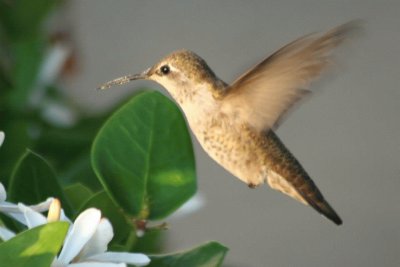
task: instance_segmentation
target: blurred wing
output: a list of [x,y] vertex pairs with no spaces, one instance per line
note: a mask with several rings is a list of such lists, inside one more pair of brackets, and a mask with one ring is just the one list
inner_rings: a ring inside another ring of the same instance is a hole
[[305,36],[290,43],[279,50],[248,71],[229,86],[223,99],[222,110],[249,124],[258,130],[266,130],[277,127],[284,114],[298,101],[310,92],[307,88],[312,81],[329,65],[332,50],[345,40],[357,25],[351,22],[333,29],[321,36],[311,35]]

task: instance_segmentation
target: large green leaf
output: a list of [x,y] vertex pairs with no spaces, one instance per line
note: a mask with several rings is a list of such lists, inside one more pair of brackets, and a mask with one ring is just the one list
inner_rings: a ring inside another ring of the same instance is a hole
[[50,265],[60,249],[68,229],[69,224],[65,222],[54,222],[28,230],[19,234],[6,242],[0,244],[0,265],[3,266],[28,267],[47,266],[51,266]]
[[181,113],[174,103],[158,92],[145,92],[136,96],[116,112],[112,116],[104,125],[96,137],[92,147],[92,166],[107,191],[114,200],[131,215],[145,219],[161,219],[168,215],[175,210],[191,197],[196,192],[195,168],[192,144],[186,125]]
[[221,265],[228,250],[227,248],[216,242],[210,242],[196,248],[178,253],[174,254],[151,256],[151,263],[148,267],[187,267],[187,266],[194,267],[217,267]]
[[8,200],[15,202],[22,202],[26,204],[36,204],[47,199],[49,197],[55,197],[59,198],[64,208],[67,212],[71,211],[68,201],[66,199],[53,170],[43,158],[37,154],[27,149],[15,166],[8,189]]

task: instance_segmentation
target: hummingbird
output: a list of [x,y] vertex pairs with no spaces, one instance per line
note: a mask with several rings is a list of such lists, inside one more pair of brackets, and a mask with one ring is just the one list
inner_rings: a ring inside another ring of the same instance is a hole
[[333,50],[349,37],[355,27],[354,23],[350,22],[329,30],[323,34],[308,34],[286,45],[254,66],[230,84],[221,80],[201,57],[189,50],[178,50],[166,56],[153,66],[138,74],[132,74],[115,79],[102,85],[98,89],[105,89],[139,79],[152,80],[164,87],[181,108],[192,131],[207,154],[228,171],[253,189],[267,181],[270,187],[312,207],[339,226],[343,221],[325,199],[318,188],[300,163],[285,146],[274,131],[280,124],[285,116],[301,99],[310,94],[310,84],[330,65]]

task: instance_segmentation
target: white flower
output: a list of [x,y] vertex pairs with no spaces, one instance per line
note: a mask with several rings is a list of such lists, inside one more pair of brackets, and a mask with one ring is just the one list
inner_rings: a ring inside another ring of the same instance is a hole
[[2,131],[0,131],[0,147],[1,147],[4,141],[5,137],[5,133]]
[[12,231],[4,227],[0,226],[0,239],[3,239],[1,240],[6,241],[10,239],[15,236],[15,233]]
[[67,266],[76,267],[87,267],[126,266],[126,264],[130,264],[138,266],[145,266],[151,261],[146,255],[138,253],[107,252],[107,247],[113,236],[113,229],[109,221],[105,218],[101,218],[101,213],[98,209],[90,208],[80,214],[70,228],[64,243],[61,253],[55,260],[51,266],[54,267],[63,267]]
[[[71,221],[66,217],[64,211],[60,208],[59,199],[49,198],[50,201],[49,208],[45,209],[43,207],[48,205],[43,205],[27,206],[21,203],[17,204],[8,203],[7,209],[14,211],[7,213],[11,216],[26,226],[30,229],[40,225],[46,224],[47,222],[54,221],[54,213],[58,213],[56,220],[66,221],[71,223]],[[0,239],[5,241],[15,236],[16,234],[6,228],[0,226]],[[38,211],[44,210],[49,210],[47,218]],[[52,212],[51,207],[55,205],[58,206],[58,210]],[[3,187],[0,182],[0,192]]]
[[16,204],[9,202],[6,201],[7,195],[4,187],[2,183],[0,183],[0,212],[1,212],[11,217],[25,225],[28,225],[27,218],[24,214],[27,208],[38,213],[41,212],[47,211],[54,198],[49,198],[43,202],[42,202],[38,204],[29,206],[29,207],[22,204]]
[[[66,217],[64,212],[61,208],[60,203],[58,199],[54,198],[51,203],[49,209],[48,216],[46,217],[42,214],[41,213],[36,211],[30,207],[25,205],[21,203],[18,204],[19,210],[23,213],[25,225],[30,229],[47,223],[49,222],[58,221],[66,221],[70,223],[72,222]],[[56,205],[57,207],[58,208],[52,210],[52,206]],[[57,215],[54,214],[56,213]]]
[[[47,211],[53,203],[58,202],[58,200],[53,198],[49,198],[45,201],[35,205],[27,206],[21,203],[16,204],[6,201],[7,196],[6,191],[2,183],[0,183],[0,212],[1,212],[23,224],[29,228],[31,228],[47,223],[47,220],[45,216],[40,213],[46,211]],[[15,233],[8,229],[4,227],[0,226],[0,239],[6,241],[15,236]],[[69,220],[65,215],[63,210],[61,210],[61,220],[67,221],[71,222]],[[1,138],[1,132],[0,133],[0,140]]]

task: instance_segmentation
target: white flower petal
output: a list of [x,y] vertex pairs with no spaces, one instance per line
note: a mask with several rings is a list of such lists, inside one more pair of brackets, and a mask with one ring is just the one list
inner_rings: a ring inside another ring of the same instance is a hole
[[47,52],[46,50],[46,55],[38,75],[38,82],[44,85],[48,85],[53,83],[58,76],[71,52],[71,47],[63,43],[59,42],[54,44]]
[[72,224],[72,222],[65,214],[64,210],[62,208],[61,211],[60,221],[64,221],[68,222]]
[[122,263],[108,263],[90,262],[83,262],[85,263],[81,263],[69,264],[68,267],[126,267],[126,264]]
[[21,223],[26,226],[27,224],[26,218],[24,214],[20,211],[17,213],[7,213],[5,214],[11,217],[17,221]]
[[113,262],[117,263],[122,262],[129,264],[132,264],[138,266],[144,266],[149,264],[150,262],[150,258],[144,254],[138,253],[116,252],[107,252],[101,254],[95,255],[88,258],[88,260],[95,260],[105,262]]
[[86,243],[88,242],[95,232],[100,221],[101,215],[100,209],[89,208],[80,214],[75,221],[72,227],[65,240],[63,248],[57,260],[62,264],[67,264],[73,260],[78,254]]
[[1,147],[3,143],[5,138],[5,133],[2,131],[0,131],[0,145]]
[[55,198],[51,197],[49,198],[48,198],[44,201],[35,205],[30,205],[29,207],[34,210],[38,212],[43,212],[48,210],[50,206],[54,199]]
[[[7,196],[6,191],[2,183],[0,183],[0,203],[5,201]],[[1,136],[0,138],[1,140]]]
[[8,216],[13,218],[19,222],[25,225],[27,225],[27,223],[24,215],[18,205],[4,201],[5,202],[0,202],[0,212],[2,212],[6,214]]
[[0,239],[3,239],[1,240],[6,241],[14,237],[15,235],[15,233],[8,229],[0,226]]
[[23,213],[24,216],[26,220],[26,224],[28,228],[32,228],[37,226],[42,225],[47,223],[47,221],[46,217],[42,214],[36,211],[35,211],[29,207],[21,203],[19,203],[18,206]]
[[[19,213],[17,212],[22,212],[19,206],[16,204],[5,201],[0,201],[0,211],[3,212],[7,213],[10,212]],[[53,200],[53,198],[48,198],[47,200],[38,204],[29,206],[32,210],[39,212],[42,212],[47,211],[50,205]]]
[[102,218],[96,230],[96,231],[92,237],[86,244],[79,255],[79,258],[83,260],[93,255],[94,255],[106,252],[108,244],[112,239],[114,235],[112,226],[108,219],[104,218]]
[[56,126],[63,127],[68,127],[72,126],[76,123],[77,119],[77,114],[71,109],[67,106],[57,102],[51,102],[47,101],[42,111],[42,115],[45,120]]
[[20,213],[21,211],[17,204],[12,203],[5,201],[1,202],[0,203],[0,211],[6,213],[12,213],[12,212],[16,213]]
[[81,262],[83,263],[78,263],[68,264],[68,267],[126,267],[126,264],[124,263],[117,263],[99,262]]

